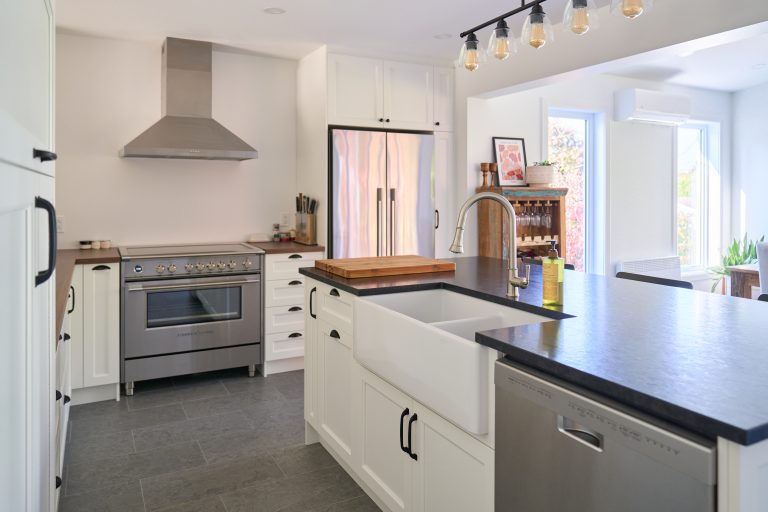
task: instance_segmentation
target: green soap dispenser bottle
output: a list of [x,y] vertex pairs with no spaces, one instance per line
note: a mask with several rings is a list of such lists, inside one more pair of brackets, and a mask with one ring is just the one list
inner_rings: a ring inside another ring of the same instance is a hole
[[543,283],[543,305],[563,305],[564,264],[564,259],[559,257],[556,247],[556,241],[552,241],[547,257],[543,259],[542,263]]

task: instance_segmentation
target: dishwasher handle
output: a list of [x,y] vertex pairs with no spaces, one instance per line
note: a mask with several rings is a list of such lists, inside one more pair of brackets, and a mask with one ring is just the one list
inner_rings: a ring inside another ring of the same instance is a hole
[[557,429],[563,434],[601,453],[603,452],[604,439],[602,434],[581,424],[578,423],[571,419],[561,415],[557,415]]

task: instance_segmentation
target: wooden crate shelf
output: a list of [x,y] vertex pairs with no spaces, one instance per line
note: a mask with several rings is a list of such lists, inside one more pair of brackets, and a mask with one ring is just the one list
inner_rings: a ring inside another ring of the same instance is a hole
[[[565,220],[567,188],[533,187],[489,187],[487,188],[478,188],[477,192],[487,191],[499,193],[505,197],[513,204],[523,205],[550,202],[552,210],[552,227],[548,233],[543,233],[543,227],[537,235],[553,237],[557,235],[557,247],[561,257],[566,258],[566,225]],[[491,201],[480,201],[478,208],[479,256],[508,259],[507,253],[509,232],[506,215],[501,205]],[[534,241],[524,240],[518,242],[518,252],[526,251],[533,257],[539,257],[546,256],[550,245],[550,241]],[[516,213],[520,213],[520,209],[516,209]],[[518,238],[522,235],[518,231]]]

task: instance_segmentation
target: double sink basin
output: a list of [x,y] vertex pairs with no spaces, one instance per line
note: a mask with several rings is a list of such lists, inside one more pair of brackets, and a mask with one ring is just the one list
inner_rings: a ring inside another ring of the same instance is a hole
[[476,332],[500,328],[545,322],[552,319],[502,305],[443,289],[429,290],[362,297],[355,301],[354,356],[361,364],[465,430],[478,435],[486,434],[489,429],[490,392],[493,385],[491,372],[497,355],[494,351],[475,342]]

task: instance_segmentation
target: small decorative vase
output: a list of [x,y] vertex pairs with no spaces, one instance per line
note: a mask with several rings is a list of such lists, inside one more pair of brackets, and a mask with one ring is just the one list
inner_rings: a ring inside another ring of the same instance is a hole
[[529,185],[550,186],[554,179],[554,166],[528,166],[526,169],[526,181]]

